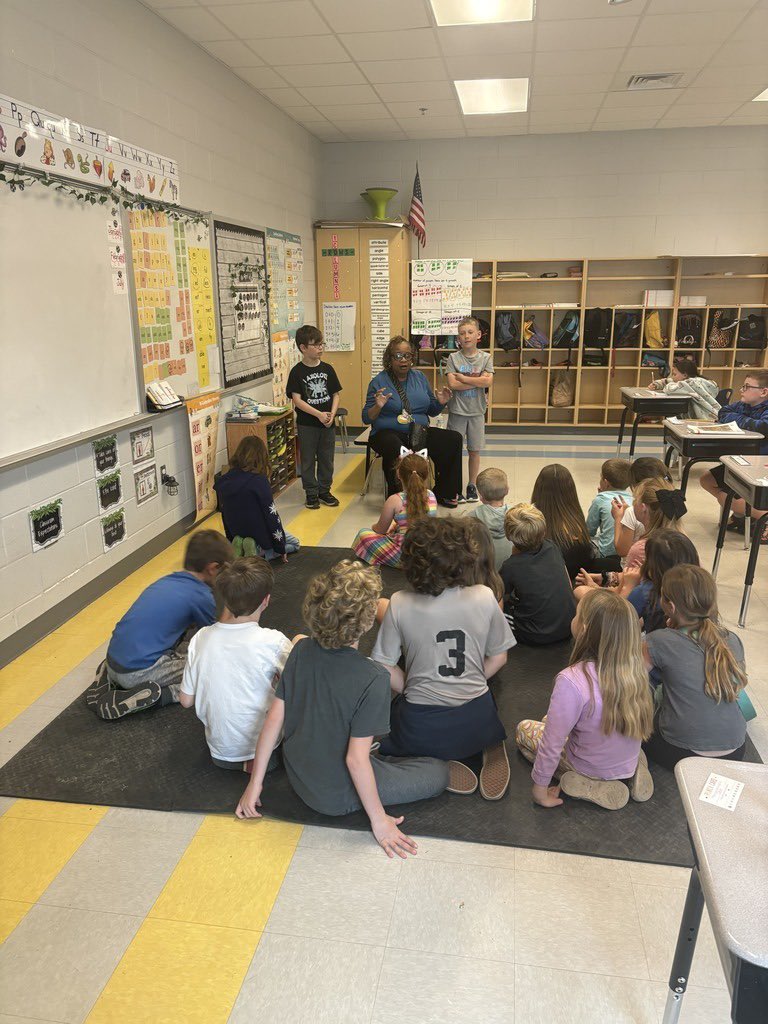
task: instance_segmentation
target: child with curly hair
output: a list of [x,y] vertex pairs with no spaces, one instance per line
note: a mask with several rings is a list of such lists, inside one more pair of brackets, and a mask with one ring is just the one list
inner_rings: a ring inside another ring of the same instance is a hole
[[436,516],[437,506],[435,495],[428,488],[430,469],[426,457],[403,449],[403,453],[395,470],[402,490],[386,499],[379,519],[369,530],[363,529],[357,535],[352,545],[356,555],[368,564],[400,567],[402,546],[408,527],[424,516]]
[[431,757],[401,759],[370,755],[373,738],[390,731],[390,686],[386,670],[358,652],[359,639],[372,627],[382,586],[379,570],[346,558],[310,582],[302,610],[312,636],[298,639],[285,665],[258,741],[251,779],[235,811],[239,818],[259,817],[263,784],[272,752],[284,733],[282,752],[287,775],[294,790],[305,803],[320,813],[337,816],[365,808],[376,840],[389,857],[416,854],[416,843],[399,830],[404,818],[389,816],[383,807],[435,797],[445,790],[461,793],[466,786],[465,767]]

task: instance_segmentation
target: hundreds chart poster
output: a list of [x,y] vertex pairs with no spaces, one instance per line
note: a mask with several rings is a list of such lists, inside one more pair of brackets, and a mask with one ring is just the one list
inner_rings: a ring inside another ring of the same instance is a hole
[[411,334],[456,334],[459,322],[463,317],[471,315],[472,289],[472,259],[436,259],[411,261]]
[[209,231],[207,223],[195,224],[169,218],[164,212],[147,208],[129,211],[131,252],[143,373],[145,385],[157,380],[167,381],[178,395],[188,398],[220,387],[221,377],[216,325]]

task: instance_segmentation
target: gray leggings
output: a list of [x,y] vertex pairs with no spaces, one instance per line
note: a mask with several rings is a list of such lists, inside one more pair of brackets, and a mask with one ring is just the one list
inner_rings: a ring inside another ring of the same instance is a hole
[[112,685],[121,689],[131,689],[154,681],[162,688],[170,686],[176,686],[181,683],[186,662],[188,643],[182,643],[174,649],[165,653],[150,667],[129,672],[116,672],[107,664],[107,678]]
[[[398,758],[375,755],[370,758],[380,799],[384,806],[398,805],[439,796],[446,788],[449,781],[449,768],[447,762],[429,757],[407,758]],[[339,810],[337,814],[345,814],[363,808],[357,799],[352,805]]]

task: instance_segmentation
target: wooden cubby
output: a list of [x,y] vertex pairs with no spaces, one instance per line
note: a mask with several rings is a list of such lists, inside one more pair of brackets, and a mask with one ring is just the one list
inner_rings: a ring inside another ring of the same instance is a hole
[[[618,424],[622,411],[620,387],[647,385],[659,371],[641,365],[647,351],[663,356],[668,362],[680,355],[692,355],[704,375],[716,380],[720,388],[737,388],[747,367],[768,367],[768,348],[750,349],[737,341],[737,327],[730,345],[722,349],[706,348],[715,309],[731,310],[736,320],[752,313],[768,317],[768,256],[761,255],[531,260],[475,260],[473,267],[473,314],[491,324],[490,348],[496,373],[489,397],[488,424],[502,426],[592,427]],[[550,389],[570,350],[553,346],[539,350],[518,343],[513,350],[503,349],[496,341],[496,313],[511,311],[520,337],[522,324],[531,317],[550,340],[560,321],[570,312],[577,311],[581,326],[579,343],[570,349],[571,367],[575,383],[575,405],[560,409],[549,405]],[[421,349],[418,364],[434,386],[444,382],[442,367],[450,350]],[[587,310],[597,307],[610,310],[610,331],[603,344],[584,334]],[[665,347],[651,350],[645,345],[642,327],[647,313],[658,310]],[[634,315],[641,325],[629,346],[615,344],[616,313]],[[702,320],[691,345],[679,345],[678,317],[694,313]],[[645,291],[664,291],[672,294],[661,304],[645,304]],[[602,359],[606,365],[586,365]]]

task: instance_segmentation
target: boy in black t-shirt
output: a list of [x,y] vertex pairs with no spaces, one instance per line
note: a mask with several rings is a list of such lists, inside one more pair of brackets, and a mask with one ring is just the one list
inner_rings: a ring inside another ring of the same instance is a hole
[[321,503],[335,508],[340,502],[331,492],[335,445],[335,431],[334,420],[339,401],[340,383],[333,367],[320,359],[324,346],[322,333],[313,325],[304,325],[296,331],[296,343],[302,357],[300,362],[294,365],[289,373],[286,390],[296,410],[302,482],[305,492],[305,506],[310,509],[319,509]]

